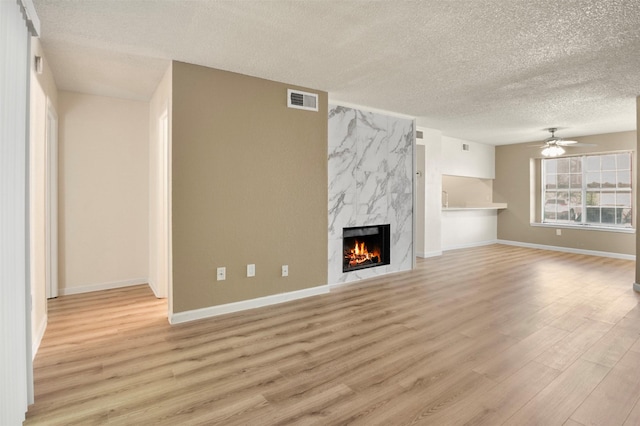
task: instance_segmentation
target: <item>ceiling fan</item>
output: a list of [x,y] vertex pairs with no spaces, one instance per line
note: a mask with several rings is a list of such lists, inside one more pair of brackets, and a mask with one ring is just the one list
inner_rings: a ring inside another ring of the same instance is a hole
[[559,156],[565,153],[565,149],[562,147],[569,146],[587,146],[592,144],[586,144],[580,143],[574,140],[570,140],[561,138],[555,135],[555,132],[559,129],[555,128],[548,128],[544,130],[550,131],[551,136],[544,140],[544,145],[537,147],[543,148],[541,154],[547,157],[554,157]]

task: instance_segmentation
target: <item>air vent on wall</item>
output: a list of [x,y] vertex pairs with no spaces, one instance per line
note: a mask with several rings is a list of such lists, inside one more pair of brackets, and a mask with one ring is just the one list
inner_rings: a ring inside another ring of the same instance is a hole
[[287,107],[314,111],[318,111],[318,95],[316,94],[295,90],[289,89],[287,91]]

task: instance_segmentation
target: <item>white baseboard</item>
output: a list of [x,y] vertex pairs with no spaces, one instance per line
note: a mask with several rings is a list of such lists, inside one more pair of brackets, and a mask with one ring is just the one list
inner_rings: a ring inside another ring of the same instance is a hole
[[35,359],[38,350],[41,343],[47,327],[47,316],[45,316],[38,327],[36,335],[32,336],[32,360]]
[[113,289],[144,284],[148,284],[148,278],[139,278],[137,279],[133,279],[120,281],[86,285],[74,287],[62,288],[58,290],[59,295],[67,295],[84,293],[98,291]]
[[329,286],[325,285],[291,292],[273,295],[221,305],[171,314],[169,314],[169,321],[172,325],[221,315],[246,310],[277,304],[304,298],[327,293],[329,292]]
[[441,250],[440,251],[424,252],[418,252],[417,251],[416,256],[422,258],[427,258],[440,256],[444,253]]
[[149,278],[148,284],[150,288],[154,294],[156,298],[161,298],[158,293],[155,282],[154,282],[150,279]]
[[635,255],[589,250],[546,245],[535,244],[508,240],[497,240],[496,242],[500,244],[530,248],[570,253],[612,258],[628,260],[637,260]]
[[499,241],[497,240],[488,240],[484,241],[476,242],[471,243],[456,245],[445,247],[443,247],[443,251],[447,251],[452,250],[469,248],[478,247],[495,244]]

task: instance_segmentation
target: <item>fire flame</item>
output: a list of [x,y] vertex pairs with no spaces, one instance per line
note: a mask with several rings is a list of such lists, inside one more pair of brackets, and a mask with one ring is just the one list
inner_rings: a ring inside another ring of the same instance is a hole
[[380,254],[378,250],[369,251],[364,242],[358,242],[356,239],[354,248],[352,248],[348,253],[345,249],[345,256],[349,262],[349,266],[352,267],[357,266],[366,262],[375,263],[380,263]]

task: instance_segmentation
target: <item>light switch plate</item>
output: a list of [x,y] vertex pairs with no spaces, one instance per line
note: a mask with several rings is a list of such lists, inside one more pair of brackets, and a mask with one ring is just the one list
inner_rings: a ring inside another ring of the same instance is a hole
[[282,276],[283,277],[287,277],[288,275],[288,265],[282,265],[282,270],[281,268]]
[[255,264],[248,264],[247,267],[247,277],[254,277],[255,275]]

